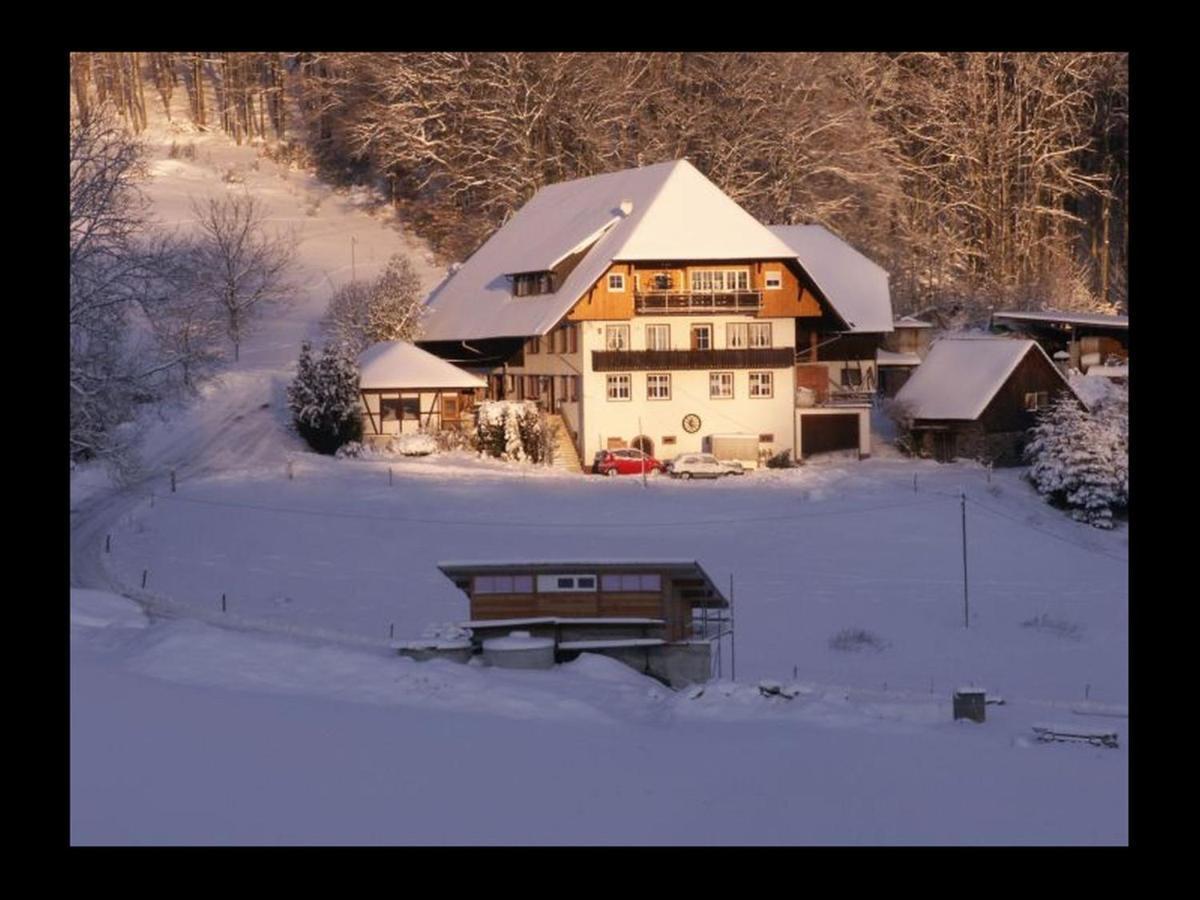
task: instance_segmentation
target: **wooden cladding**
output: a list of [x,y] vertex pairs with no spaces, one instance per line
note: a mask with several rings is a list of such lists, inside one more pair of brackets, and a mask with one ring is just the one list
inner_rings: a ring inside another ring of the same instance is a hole
[[[821,317],[821,305],[800,279],[791,260],[688,263],[614,263],[580,299],[566,317],[571,321],[631,319],[635,314],[658,315],[705,313],[741,313],[766,317]],[[723,290],[695,290],[694,273],[730,269],[747,272],[746,287],[736,282],[732,291],[726,282]],[[610,275],[621,275],[622,290],[610,290]],[[767,275],[777,287],[767,287]]]
[[795,353],[792,348],[753,348],[755,349],[611,351],[592,351],[592,370],[599,372],[610,372],[733,369],[758,369],[789,368],[794,365]]
[[475,595],[471,601],[471,618],[475,620],[547,617],[572,618],[662,618],[664,610],[663,598],[660,593],[552,593],[533,594],[491,594]]

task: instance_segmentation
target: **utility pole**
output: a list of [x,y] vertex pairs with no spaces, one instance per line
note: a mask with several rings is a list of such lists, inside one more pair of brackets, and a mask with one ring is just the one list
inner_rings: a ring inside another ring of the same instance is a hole
[[732,571],[730,574],[730,588],[729,601],[730,613],[729,617],[731,644],[731,681],[736,681],[736,638],[734,624],[734,579]]
[[646,454],[644,434],[642,430],[642,422],[639,415],[638,420],[638,435],[643,437],[640,448],[643,486],[644,488],[648,487],[646,465],[647,458]]
[[964,628],[969,628],[968,574],[967,563],[966,513],[966,498],[964,490],[961,494],[962,547],[963,559],[963,586],[964,608]]

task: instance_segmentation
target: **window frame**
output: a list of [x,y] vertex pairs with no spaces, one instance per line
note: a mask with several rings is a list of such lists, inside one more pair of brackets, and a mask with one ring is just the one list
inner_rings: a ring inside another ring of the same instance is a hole
[[[713,326],[711,322],[709,323],[692,323],[690,326],[690,349],[696,351],[705,351],[714,349],[713,344]],[[706,340],[707,346],[703,347],[696,346],[697,342],[695,337],[698,332],[703,332],[707,335]]]
[[[783,275],[782,270],[764,270],[764,290],[774,291],[783,289]],[[772,285],[772,279],[776,282]]]
[[[751,370],[748,374],[748,394],[751,399],[769,399],[773,398],[774,372],[769,370]],[[758,394],[755,392],[756,382],[756,376],[759,390]],[[765,377],[766,393],[762,392]]]
[[[670,324],[646,324],[646,350],[653,350],[658,351],[671,349],[671,345]],[[652,342],[650,338],[651,333],[658,334],[665,334],[665,346],[651,346]]]
[[[704,293],[708,294],[725,293],[745,293],[751,290],[750,268],[707,267],[690,269],[690,277],[691,293]],[[731,285],[729,275],[734,275]]]
[[[732,371],[720,371],[709,371],[710,391],[710,400],[735,399],[735,373]],[[728,376],[728,380],[729,394],[724,394],[714,393],[714,387],[722,382],[723,376]]]
[[[726,349],[749,349],[750,345],[749,330],[750,323],[744,322],[728,322],[726,325]],[[735,340],[735,335],[741,335],[741,342],[739,343]]]
[[[610,373],[606,375],[606,400],[610,402],[630,402],[632,399],[632,373]],[[620,388],[621,383],[620,379],[624,379],[625,392],[625,396],[614,396],[614,387]]]
[[[672,384],[671,373],[667,372],[648,372],[646,375],[646,399],[649,401],[669,401],[672,397]],[[665,379],[665,384],[666,392],[665,396],[656,396],[651,391],[651,379]]]
[[[605,325],[605,350],[612,352],[627,352],[631,350],[631,330],[628,324],[620,325]],[[624,345],[620,347],[613,347],[613,337],[616,335],[623,335]]]
[[[747,347],[750,349],[770,349],[773,345],[773,330],[771,322],[752,322],[747,324],[748,330],[748,340]],[[755,333],[760,337],[765,333],[766,339],[766,343],[756,343]]]
[[[607,291],[610,293],[625,293],[627,290],[626,283],[626,277],[624,273],[616,272],[609,272],[607,280]],[[618,286],[614,286],[614,279],[618,280]]]

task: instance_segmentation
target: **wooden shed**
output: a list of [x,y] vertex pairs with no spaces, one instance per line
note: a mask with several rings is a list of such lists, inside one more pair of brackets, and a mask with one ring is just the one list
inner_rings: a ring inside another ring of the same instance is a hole
[[1004,338],[942,338],[934,342],[927,357],[896,395],[896,402],[902,408],[918,452],[945,462],[958,457],[973,458],[999,465],[1020,465],[1029,429],[1036,424],[1037,414],[1065,390],[1077,398],[1064,375],[1035,341]]

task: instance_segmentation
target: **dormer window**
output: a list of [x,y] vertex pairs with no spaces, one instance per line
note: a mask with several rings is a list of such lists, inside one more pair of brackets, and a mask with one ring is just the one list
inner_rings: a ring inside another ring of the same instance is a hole
[[552,293],[554,288],[552,272],[535,272],[533,273],[522,273],[513,275],[513,296],[525,296]]

